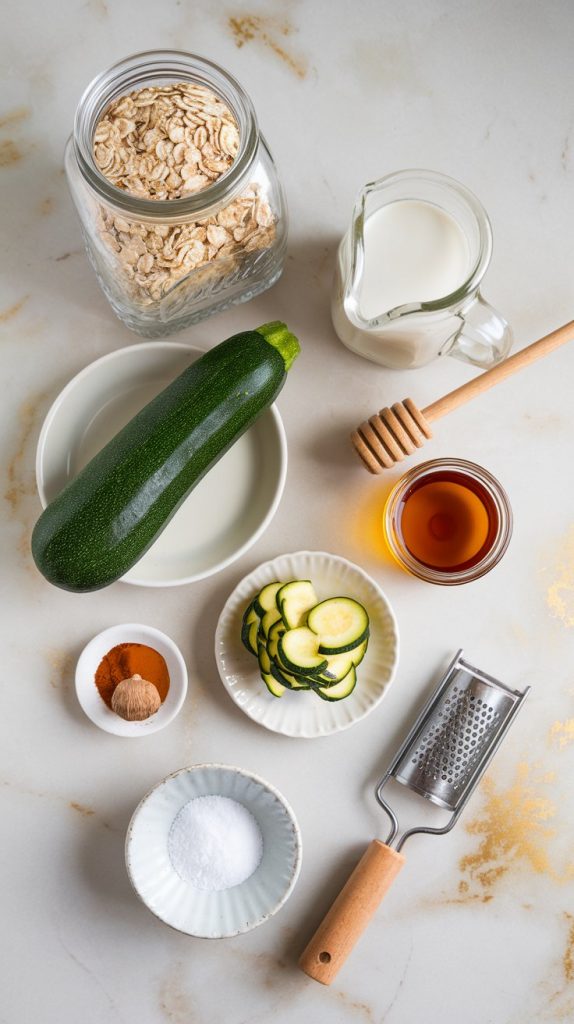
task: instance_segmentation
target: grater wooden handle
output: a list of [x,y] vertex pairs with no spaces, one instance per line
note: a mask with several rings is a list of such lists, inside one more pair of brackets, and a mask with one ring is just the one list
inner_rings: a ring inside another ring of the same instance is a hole
[[299,967],[313,979],[328,986],[333,980],[367,926],[405,861],[404,856],[378,840],[373,840],[370,844],[299,959]]

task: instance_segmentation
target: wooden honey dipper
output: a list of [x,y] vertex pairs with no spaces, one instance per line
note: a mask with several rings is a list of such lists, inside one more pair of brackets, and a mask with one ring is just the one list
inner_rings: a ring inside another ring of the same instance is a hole
[[411,454],[433,436],[429,423],[439,419],[535,361],[544,357],[557,348],[574,338],[574,321],[571,321],[518,352],[491,369],[447,394],[421,411],[410,397],[382,410],[360,425],[351,435],[351,441],[366,468],[373,474],[378,474]]

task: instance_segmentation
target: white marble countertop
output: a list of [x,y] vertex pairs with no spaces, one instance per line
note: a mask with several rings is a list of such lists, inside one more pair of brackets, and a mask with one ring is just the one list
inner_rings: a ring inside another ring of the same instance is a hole
[[[0,1018],[6,1024],[132,1024],[383,1023],[520,1024],[574,1020],[574,873],[573,852],[574,704],[573,345],[440,423],[425,456],[458,455],[479,461],[500,478],[512,498],[516,526],[510,549],[495,572],[466,588],[435,588],[402,574],[374,542],[376,517],[396,472],[379,482],[364,473],[345,442],[348,429],[377,407],[410,393],[422,404],[475,375],[474,369],[448,358],[411,374],[380,370],[343,349],[330,327],[328,301],[334,251],[361,183],[403,167],[426,166],[454,175],[478,193],[493,220],[495,247],[485,293],[511,320],[519,347],[573,317],[574,19],[569,0],[391,4],[388,0],[255,3],[248,8],[184,0],[26,4],[6,0],[1,45],[6,78],[0,94],[0,198],[3,233],[0,311],[2,482],[5,499],[2,532],[2,831],[3,887]],[[55,590],[42,580],[31,563],[28,535],[40,509],[34,482],[34,449],[44,413],[64,383],[95,357],[138,340],[113,317],[83,253],[79,226],[63,176],[62,155],[79,95],[92,76],[129,52],[161,46],[184,48],[210,56],[237,76],[250,94],[286,184],[292,219],[289,256],[282,280],[262,297],[183,333],[182,339],[208,347],[242,327],[282,317],[301,338],[304,352],[278,402],[288,434],[290,462],[286,491],[276,518],[256,547],[226,571],[193,586],[160,592],[121,585],[82,598]],[[228,592],[247,571],[274,554],[304,548],[330,549],[360,563],[381,583],[396,610],[403,642],[398,676],[382,706],[352,730],[315,742],[290,740],[258,728],[231,703],[219,680],[211,651],[214,626]],[[147,789],[171,770],[202,760],[222,760],[257,771],[281,789],[298,814],[304,841],[303,871],[291,900],[270,923],[244,936],[219,942],[190,939],[163,926],[133,897],[123,863],[124,834],[132,810]],[[295,959],[366,843],[386,827],[371,790],[426,689],[460,645],[472,661],[515,686],[533,685],[530,699],[455,832],[443,839],[417,837],[406,847],[407,865],[360,945],[329,990],[298,972]],[[182,647],[191,675],[186,709],[169,729],[134,744],[100,732],[82,715],[73,690],[74,660],[89,637],[116,621],[144,621],[166,631]],[[229,18],[252,16],[248,40],[232,30]]]

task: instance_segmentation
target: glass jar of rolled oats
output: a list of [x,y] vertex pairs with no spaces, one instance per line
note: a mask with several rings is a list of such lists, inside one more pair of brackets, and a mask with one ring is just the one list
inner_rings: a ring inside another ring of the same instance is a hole
[[274,162],[259,129],[252,104],[238,83],[220,67],[203,58],[177,51],[152,51],[131,56],[96,77],[87,88],[78,105],[73,133],[66,147],[66,172],[81,222],[87,251],[102,288],[117,316],[129,327],[148,338],[170,334],[236,302],[246,301],[272,285],[281,273],[286,249],[287,217],[284,195]]

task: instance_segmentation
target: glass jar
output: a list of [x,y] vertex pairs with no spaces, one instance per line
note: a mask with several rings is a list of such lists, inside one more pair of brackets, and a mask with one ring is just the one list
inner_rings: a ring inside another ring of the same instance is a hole
[[454,585],[470,582],[486,574],[500,561],[507,549],[512,533],[513,518],[509,499],[499,481],[484,468],[472,462],[454,458],[444,458],[425,462],[413,468],[398,480],[387,498],[383,517],[385,537],[389,550],[401,567],[416,577],[435,584]]
[[[235,79],[214,63],[194,55],[176,51],[149,51],[126,58],[95,78],[83,94],[76,113],[74,129],[66,147],[65,164],[70,189],[80,218],[87,252],[105,294],[118,318],[135,332],[148,337],[160,337],[182,329],[234,303],[246,301],[271,286],[281,274],[285,256],[287,233],[287,213],[283,190],[272,157],[259,130],[252,103]],[[228,170],[200,191],[175,199],[144,199],[113,185],[98,168],[94,155],[94,137],[97,124],[113,100],[147,87],[170,85],[179,82],[204,86],[217,96],[234,115],[239,131],[239,148]],[[220,252],[204,241],[208,225],[226,224],[230,239]],[[180,259],[181,243],[176,257],[172,256],[182,235],[197,240],[196,249],[203,253],[200,262]],[[248,237],[238,241],[245,209],[255,227]]]

